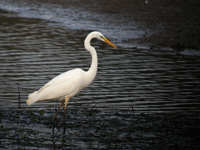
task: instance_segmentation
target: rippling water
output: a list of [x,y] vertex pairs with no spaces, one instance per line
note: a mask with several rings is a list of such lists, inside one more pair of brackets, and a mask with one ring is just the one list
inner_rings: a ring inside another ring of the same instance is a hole
[[[186,57],[178,55],[172,51],[138,49],[122,47],[115,51],[109,47],[105,47],[102,43],[96,42],[99,60],[99,71],[95,81],[89,88],[83,91],[77,96],[70,101],[71,106],[93,105],[104,108],[129,108],[134,107],[135,110],[142,111],[178,111],[191,110],[198,111],[199,109],[199,72],[199,57]],[[11,14],[3,14],[0,19],[4,21],[0,25],[1,38],[0,45],[0,57],[1,62],[0,66],[1,72],[1,107],[10,107],[17,106],[19,94],[23,104],[28,94],[39,88],[49,80],[60,73],[78,67],[87,70],[91,60],[89,53],[83,47],[83,40],[89,31],[73,30],[68,30],[61,26],[49,25],[49,22],[36,19],[30,19],[18,17]],[[34,106],[40,107],[41,103]],[[5,15],[11,15],[9,18]]]
[[[67,25],[59,25],[59,17],[51,20],[42,17],[50,17],[48,12],[46,7],[38,12],[46,12],[39,17],[35,16],[35,10],[25,3],[14,4],[3,1],[0,6],[1,9],[4,3],[6,9],[0,11],[0,103],[1,115],[4,119],[0,120],[0,123],[6,120],[0,128],[4,128],[8,125],[9,132],[8,137],[12,137],[12,127],[17,129],[15,135],[23,131],[23,137],[18,137],[25,142],[32,140],[25,136],[30,133],[33,138],[37,142],[35,135],[38,133],[46,135],[55,133],[54,128],[49,130],[45,125],[48,121],[48,117],[52,115],[51,111],[44,115],[42,110],[54,109],[57,102],[53,101],[41,102],[29,107],[26,106],[25,101],[28,94],[39,88],[48,81],[60,73],[77,67],[87,70],[90,64],[91,59],[89,53],[83,48],[83,41],[87,34],[97,26],[103,31],[107,37],[121,46],[119,49],[115,50],[97,41],[93,41],[98,53],[99,61],[99,68],[97,76],[93,84],[88,88],[82,91],[69,102],[69,115],[74,121],[68,123],[68,128],[72,124],[84,124],[84,117],[89,115],[85,112],[82,119],[78,118],[72,118],[79,114],[78,109],[89,108],[105,112],[112,110],[122,111],[132,111],[135,113],[144,113],[153,114],[156,112],[163,113],[186,112],[199,112],[200,106],[199,98],[200,80],[200,61],[198,56],[185,56],[168,49],[167,50],[138,48],[132,48],[135,46],[125,46],[121,40],[117,40],[116,34],[110,35],[105,33],[116,31],[111,29],[107,30],[104,26],[97,25],[98,20],[88,21],[90,28],[83,26],[81,21],[77,21],[79,24],[73,28],[76,21],[73,19],[80,16],[75,16]],[[120,134],[118,138],[122,138],[129,133],[129,124],[125,122],[131,122],[131,116],[127,118],[113,114],[106,119],[117,121],[117,125],[121,126],[120,120],[124,120],[125,131]],[[89,117],[88,122],[96,118],[97,122],[96,127],[101,126],[102,120],[98,117],[102,117],[104,121],[106,120],[105,114],[100,113],[94,117]],[[19,107],[29,111],[32,107],[33,112],[14,112],[6,115],[5,111]],[[93,141],[90,147],[102,149],[106,148]],[[83,148],[85,147],[81,137],[89,135],[82,134],[78,141],[79,143],[74,142]],[[47,138],[43,148],[48,149],[48,143],[57,143]],[[73,141],[80,127],[74,127],[71,134],[74,136]],[[10,128],[8,124],[16,121],[15,117],[19,118],[18,123]],[[130,24],[125,27],[121,28],[120,34],[125,34],[129,32],[129,29],[123,33],[123,29],[129,28]],[[95,129],[90,126],[89,136],[95,135]],[[137,139],[136,147],[141,143],[137,141],[138,135],[129,135],[130,138]],[[104,127],[108,131],[113,122],[108,122]],[[42,122],[41,114],[47,117],[47,122]],[[6,141],[10,144],[14,144],[5,137],[0,143]],[[158,135],[153,132],[145,136],[153,137]],[[33,128],[34,124],[42,128],[38,131]],[[31,125],[31,121],[39,117],[40,119]],[[135,128],[140,128],[138,120],[132,120],[138,123]],[[26,129],[27,123],[33,130]],[[57,12],[56,15],[62,15],[62,12]],[[18,124],[24,125],[19,129]],[[130,33],[137,33],[136,29]],[[14,12],[7,12],[15,10],[18,14]],[[144,126],[148,130],[150,126]],[[98,133],[97,136],[105,136]],[[139,136],[144,135],[138,132]],[[115,134],[109,137],[112,139]],[[127,39],[129,35],[124,35]],[[73,115],[74,110],[77,114]],[[50,8],[54,5],[48,5]],[[74,143],[72,140],[71,147]],[[32,120],[28,119],[32,116]],[[19,145],[23,145],[22,141]],[[62,145],[62,142],[58,144]]]

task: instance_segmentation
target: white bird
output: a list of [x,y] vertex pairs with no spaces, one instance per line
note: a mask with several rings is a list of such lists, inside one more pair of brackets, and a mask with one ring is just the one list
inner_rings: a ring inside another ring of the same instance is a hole
[[115,45],[106,38],[99,32],[95,31],[90,33],[89,33],[84,42],[85,49],[89,51],[91,55],[92,59],[90,67],[88,71],[83,71],[82,69],[78,68],[62,73],[51,80],[42,87],[37,91],[34,92],[28,96],[27,105],[30,105],[38,101],[57,99],[62,100],[60,104],[64,105],[64,109],[66,109],[66,107],[70,98],[71,98],[75,95],[82,89],[86,87],[90,84],[91,84],[95,77],[97,72],[98,62],[97,54],[95,49],[90,43],[93,38],[103,41],[108,44],[114,48],[118,47]]

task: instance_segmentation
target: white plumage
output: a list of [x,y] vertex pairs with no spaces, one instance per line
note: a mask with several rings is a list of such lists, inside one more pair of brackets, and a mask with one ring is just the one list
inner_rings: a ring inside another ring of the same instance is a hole
[[82,87],[80,86],[75,86],[78,85],[83,85],[85,73],[84,71],[78,68],[76,69],[74,69],[67,72],[65,72],[57,76],[51,80],[41,88],[33,93],[29,95],[28,99],[27,104],[30,105],[37,101],[44,100],[59,98],[58,99],[64,98],[67,94],[70,97],[74,96],[75,94],[79,92]]
[[92,62],[88,71],[83,71],[83,70],[79,68],[70,70],[59,75],[54,78],[47,83],[41,88],[37,91],[34,92],[28,96],[27,104],[30,105],[38,101],[53,99],[65,99],[65,109],[69,99],[75,95],[82,89],[88,86],[94,79],[96,75],[97,71],[97,67],[98,63],[97,56],[95,48],[90,45],[90,41],[94,38],[101,40],[105,42],[115,48],[117,47],[107,39],[99,32],[94,31],[89,34],[88,35],[85,40],[84,44],[85,48],[89,51],[92,57]]

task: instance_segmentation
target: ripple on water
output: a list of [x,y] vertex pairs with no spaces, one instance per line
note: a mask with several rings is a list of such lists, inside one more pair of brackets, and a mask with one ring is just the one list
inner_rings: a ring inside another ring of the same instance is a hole
[[98,50],[99,62],[99,67],[96,79],[92,85],[73,98],[69,103],[66,115],[66,119],[63,119],[63,112],[58,113],[57,120],[53,121],[57,101],[50,101],[37,103],[31,107],[27,107],[25,103],[28,94],[39,88],[52,78],[62,72],[78,67],[87,70],[91,60],[90,55],[83,49],[83,40],[89,31],[72,30],[54,23],[38,19],[18,17],[11,13],[5,13],[1,16],[1,10],[0,13],[0,35],[0,149],[75,149],[149,149],[147,150],[163,149],[163,145],[168,149],[199,149],[199,111],[200,105],[199,101],[200,77],[200,61],[198,57],[177,55],[171,51],[165,51],[157,49],[148,50],[143,48],[121,48],[114,50],[98,42],[94,42]]
[[[99,42],[95,42],[99,58],[99,71],[93,84],[71,100],[69,106],[74,107],[87,105],[93,107],[93,105],[101,109],[112,108],[125,109],[129,109],[134,107],[135,111],[142,112],[160,112],[183,111],[187,110],[195,111],[199,111],[199,104],[198,100],[199,94],[199,60],[195,57],[183,57],[168,53],[164,55],[162,50],[153,50],[151,51],[143,49],[121,48],[114,50],[108,47],[101,48],[102,44]],[[19,98],[19,89],[20,91],[20,99],[23,104],[26,99],[28,94],[39,88],[49,80],[62,72],[78,67],[87,70],[91,60],[90,55],[84,50],[82,41],[83,41],[88,32],[84,31],[69,30],[64,27],[49,25],[47,21],[17,17],[15,18],[2,16],[5,21],[0,24],[0,72],[1,70],[0,78],[1,86],[0,91],[1,107],[9,107],[17,106]],[[35,105],[34,107],[47,107],[42,102]],[[12,19],[16,19],[14,25]],[[55,102],[49,102],[49,104],[55,104]]]

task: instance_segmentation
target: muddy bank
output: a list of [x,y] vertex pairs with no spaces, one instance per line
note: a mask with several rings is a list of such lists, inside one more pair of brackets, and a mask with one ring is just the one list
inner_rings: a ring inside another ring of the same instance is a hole
[[129,41],[140,43],[147,43],[153,47],[170,47],[177,50],[188,49],[200,49],[200,20],[199,16],[200,12],[199,5],[200,7],[200,1],[196,0],[190,1],[174,0],[176,1],[168,0],[163,1],[157,0],[149,0],[147,5],[143,0],[117,0],[119,1],[112,0],[108,1],[104,0],[98,1],[99,0],[94,1],[90,0],[83,1],[79,0],[74,1],[70,0],[47,0],[49,1],[40,0],[40,2],[47,2],[61,5],[66,8],[71,7],[77,7],[86,9],[93,12],[108,13],[111,15],[113,14],[117,14],[130,21],[135,21],[139,24],[139,28],[146,28],[152,31],[146,30],[146,33],[143,38],[129,39]]

